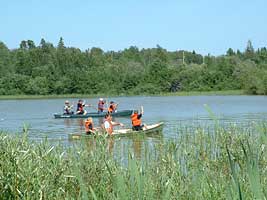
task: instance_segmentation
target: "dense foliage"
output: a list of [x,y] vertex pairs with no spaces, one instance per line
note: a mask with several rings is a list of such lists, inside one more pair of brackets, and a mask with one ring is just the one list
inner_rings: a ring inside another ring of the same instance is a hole
[[32,40],[22,41],[19,48],[11,50],[2,42],[0,42],[0,95],[11,95],[24,94],[33,95],[37,94],[41,95],[52,94],[126,94],[156,94],[164,92],[191,91],[236,90],[244,90],[250,94],[267,94],[267,50],[265,47],[254,51],[251,41],[249,41],[244,52],[238,51],[236,52],[230,48],[224,56],[203,56],[195,52],[179,51],[170,52],[159,46],[155,48],[143,49],[139,49],[133,46],[118,52],[110,51],[105,52],[101,49],[96,47],[83,51],[77,48],[71,47],[66,47],[61,37],[57,47],[43,39],[37,47]]

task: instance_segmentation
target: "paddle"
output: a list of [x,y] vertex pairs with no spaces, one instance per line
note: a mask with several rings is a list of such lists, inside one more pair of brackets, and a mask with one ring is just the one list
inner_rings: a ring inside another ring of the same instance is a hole
[[141,112],[142,116],[144,114],[144,110],[142,105],[141,107]]
[[96,130],[89,130],[90,133],[96,135],[97,134]]
[[113,112],[117,112],[118,107],[119,103],[115,103],[115,111]]
[[70,113],[74,114],[74,107],[75,103],[73,101],[70,107]]
[[105,100],[104,98],[104,110],[107,110],[108,112],[109,104],[108,106],[109,102],[107,97]]
[[91,107],[97,110],[99,109],[91,104],[85,104],[86,100],[82,101],[84,102],[84,106],[89,107]]
[[99,109],[91,104],[89,106],[97,110]]
[[[141,111],[140,111],[143,117],[144,111],[143,106],[141,106]],[[145,124],[143,124],[143,130],[146,130],[147,129],[147,125]]]

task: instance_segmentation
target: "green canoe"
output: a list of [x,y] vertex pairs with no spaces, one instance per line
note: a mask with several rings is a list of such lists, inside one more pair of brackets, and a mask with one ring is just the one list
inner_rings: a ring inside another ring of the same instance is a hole
[[[143,129],[145,130],[137,131],[133,131],[133,130],[129,128],[130,129],[122,129],[114,130],[112,135],[110,136],[126,136],[131,135],[148,134],[153,134],[160,133],[162,132],[164,123],[162,122],[160,122],[155,124],[149,125],[148,125]],[[84,133],[72,133],[74,134],[69,134],[68,137],[71,140],[75,139],[88,138],[92,137],[94,135],[87,135]],[[103,134],[102,132],[98,132],[95,134]]]
[[[82,114],[69,114],[71,115],[65,114],[59,114],[55,113],[54,116],[56,119],[59,118],[80,118],[97,117],[104,117],[106,114],[106,112],[99,113],[97,112],[90,112],[84,115]],[[120,110],[122,111],[118,111],[110,114],[114,117],[127,117],[132,115],[130,114],[132,114],[134,110]]]

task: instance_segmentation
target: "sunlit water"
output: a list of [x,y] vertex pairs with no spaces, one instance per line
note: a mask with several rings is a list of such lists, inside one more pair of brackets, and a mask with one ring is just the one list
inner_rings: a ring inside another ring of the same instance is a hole
[[[258,121],[267,121],[267,96],[177,96],[175,97],[120,97],[109,99],[119,103],[119,110],[130,109],[137,109],[143,106],[144,108],[143,123],[150,124],[162,121],[166,123],[165,124],[162,135],[153,137],[132,138],[116,138],[110,141],[109,148],[116,151],[119,154],[125,150],[133,149],[135,154],[140,156],[144,144],[150,145],[161,140],[168,140],[175,139],[179,133],[181,127],[189,127],[193,128],[201,126],[208,126],[214,122],[214,119],[208,111],[207,106],[211,109],[214,114],[216,119],[219,119],[221,125],[234,124],[245,126]],[[0,130],[7,131],[11,134],[16,133],[22,134],[23,125],[26,124],[29,126],[29,136],[31,140],[39,141],[46,137],[49,140],[62,143],[68,146],[80,141],[73,142],[68,140],[68,133],[84,132],[84,119],[54,119],[53,113],[61,113],[65,99],[44,99],[42,100],[0,100]],[[118,121],[123,123],[127,127],[131,126],[130,118],[115,118],[114,121]],[[98,98],[86,99],[86,103],[94,104],[96,107]],[[100,125],[103,119],[99,118],[94,118],[94,122],[96,126]],[[88,112],[94,112],[94,108],[87,108]],[[71,102],[77,102],[78,99],[67,99]]]

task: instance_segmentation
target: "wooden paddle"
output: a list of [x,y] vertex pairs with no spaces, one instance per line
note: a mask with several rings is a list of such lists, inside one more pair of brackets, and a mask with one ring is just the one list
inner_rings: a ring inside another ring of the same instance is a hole
[[144,110],[142,105],[141,107],[141,112],[142,116],[144,114]]

